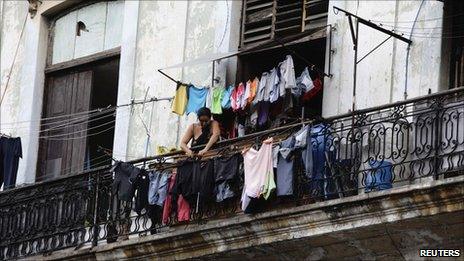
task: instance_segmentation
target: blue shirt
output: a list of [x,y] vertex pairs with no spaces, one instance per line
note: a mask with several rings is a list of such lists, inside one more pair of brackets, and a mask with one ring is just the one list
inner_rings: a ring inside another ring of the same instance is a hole
[[207,93],[208,93],[207,88],[198,88],[192,85],[189,85],[188,92],[188,101],[186,111],[187,115],[191,113],[192,112],[197,113],[198,109],[199,109],[205,106],[206,99]]
[[234,89],[234,86],[230,85],[232,86],[230,86],[224,90],[224,91],[221,104],[222,108],[227,109],[231,108],[231,103],[230,98],[231,94]]

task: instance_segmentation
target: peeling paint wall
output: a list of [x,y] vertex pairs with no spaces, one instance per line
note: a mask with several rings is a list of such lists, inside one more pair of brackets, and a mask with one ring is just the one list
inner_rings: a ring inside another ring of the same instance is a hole
[[[53,64],[67,61],[89,55],[120,46],[121,42],[121,28],[123,21],[123,13],[124,1],[119,0],[114,2],[102,2],[83,7],[77,10],[71,12],[57,19],[52,30],[54,32],[52,44],[53,45],[52,60]],[[85,23],[85,30],[81,30],[79,36],[76,36],[76,25],[77,21]]]
[[[2,102],[0,107],[0,129],[3,133],[7,133],[15,136],[18,135],[23,124],[9,124],[18,122],[20,98],[20,93],[21,71],[24,66],[24,56],[25,52],[24,47],[25,39],[24,35],[20,38],[24,24],[25,18],[28,14],[28,4],[19,4],[14,1],[2,1],[0,4],[2,6],[1,19],[0,42],[1,50],[1,62],[0,66],[1,72],[1,95],[5,94]],[[18,43],[19,47],[16,58],[14,58]],[[5,93],[5,88],[7,92]]]
[[[398,33],[409,32],[422,1],[330,1],[328,23],[333,24],[337,30],[333,32],[332,47],[335,51],[331,62],[333,78],[325,78],[325,85],[323,103],[323,116],[329,116],[348,112],[352,106],[353,74],[353,63],[354,51],[347,17],[341,11],[338,15],[333,12],[333,6],[339,7],[357,15],[367,20],[371,20],[378,24],[382,21],[387,29],[393,29],[391,26],[397,26]],[[391,39],[358,64],[357,73],[356,108],[360,109],[404,100],[406,55],[408,45],[400,40]],[[439,86],[441,54],[441,29],[442,19],[429,19],[443,17],[443,3],[439,1],[425,1],[419,13],[414,32],[421,35],[412,37],[412,43],[409,56],[407,99],[427,94],[430,88],[433,93],[443,88]],[[358,60],[389,36],[363,25],[359,25],[359,36]],[[428,33],[436,38],[426,38],[424,32]],[[330,48],[327,41],[327,52]],[[329,64],[326,60],[326,69]]]
[[[239,12],[240,1],[140,1],[136,59],[136,66],[133,93],[133,99],[144,99],[145,95],[149,97],[171,97],[175,94],[176,84],[160,74],[155,70],[171,65],[192,60],[213,53],[220,53],[238,49],[238,40],[239,23],[231,24],[232,11]],[[170,147],[177,146],[189,123],[193,122],[197,119],[194,114],[179,117],[171,112],[171,104],[168,100],[136,107],[130,121],[130,130],[127,154],[127,158],[137,158],[145,155],[147,143],[147,128],[151,137],[148,146],[147,155],[154,155],[157,146],[165,146]],[[180,68],[168,69],[164,71],[176,79],[199,86],[211,86],[212,78],[212,63],[203,63],[197,65]],[[216,66],[216,77],[220,76],[222,86],[226,78],[227,70],[235,66],[233,61],[225,61]],[[125,152],[116,152],[121,156]]]

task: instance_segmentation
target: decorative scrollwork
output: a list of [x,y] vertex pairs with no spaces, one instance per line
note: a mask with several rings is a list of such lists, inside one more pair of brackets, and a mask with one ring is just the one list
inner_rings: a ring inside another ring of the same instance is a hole
[[[272,209],[278,207],[286,207],[343,197],[399,186],[404,181],[413,182],[427,176],[436,176],[462,169],[464,165],[464,92],[458,91],[391,106],[356,112],[348,116],[331,118],[326,124],[323,134],[313,142],[313,146],[321,149],[324,153],[313,164],[319,164],[318,168],[314,168],[307,173],[302,158],[302,150],[298,149],[293,152],[293,197],[283,199],[274,199],[276,204],[268,205],[264,209]],[[11,259],[45,253],[69,247],[79,247],[87,243],[97,244],[101,241],[111,242],[125,240],[129,237],[160,233],[168,226],[185,225],[186,223],[178,222],[175,213],[170,213],[167,224],[162,224],[162,209],[157,208],[137,213],[132,210],[132,202],[119,202],[111,189],[113,176],[108,169],[88,172],[54,181],[41,183],[0,193],[0,259]],[[235,197],[220,203],[210,202],[198,208],[192,207],[189,223],[203,224],[212,219],[231,217],[240,211],[240,192],[243,188],[243,172],[239,178]]]

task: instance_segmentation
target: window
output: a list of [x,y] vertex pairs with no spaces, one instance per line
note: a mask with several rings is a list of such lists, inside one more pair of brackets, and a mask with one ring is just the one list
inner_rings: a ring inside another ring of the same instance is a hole
[[123,11],[124,1],[112,1],[110,2],[100,2],[84,6],[70,10],[55,19],[51,26],[51,34],[49,56],[48,64],[54,64],[75,59],[107,50],[120,46],[121,38],[121,32],[123,17]]
[[49,43],[49,55],[45,71],[46,77],[43,99],[41,130],[39,137],[39,150],[37,166],[36,180],[40,181],[65,175],[76,174],[88,169],[110,164],[111,159],[101,151],[99,146],[109,149],[113,147],[115,119],[114,110],[99,111],[98,109],[116,105],[119,73],[120,25],[122,18],[122,1],[96,2],[90,5],[86,2],[56,17],[51,24],[51,37]]
[[464,30],[464,16],[461,14],[464,13],[464,2],[460,1],[445,1],[444,8],[442,48],[443,60],[442,67],[449,67],[449,82],[448,84],[449,88],[455,88],[464,86],[464,37],[462,37]]
[[[256,77],[260,78],[263,72],[268,72],[274,68],[289,55],[292,55],[296,77],[300,76],[306,67],[313,65],[323,71],[325,63],[326,35],[328,31],[327,24],[328,0],[244,0],[243,5],[241,49],[244,53],[239,55],[236,79],[236,84],[252,80]],[[322,115],[322,101],[323,91],[319,91],[316,96],[308,100],[303,100],[293,97],[294,101],[292,105],[286,104],[285,110],[279,110],[280,104],[272,107],[276,110],[270,114],[268,124],[263,128],[275,127],[280,119],[285,119],[281,124],[291,122],[302,117],[307,118],[313,118]],[[323,82],[324,75],[314,76]],[[247,128],[245,132],[252,132],[257,130]],[[281,41],[273,41],[277,38]],[[244,117],[249,116],[250,112]]]
[[241,48],[256,45],[267,41],[305,31],[327,25],[328,0],[244,0],[243,4],[242,27]]

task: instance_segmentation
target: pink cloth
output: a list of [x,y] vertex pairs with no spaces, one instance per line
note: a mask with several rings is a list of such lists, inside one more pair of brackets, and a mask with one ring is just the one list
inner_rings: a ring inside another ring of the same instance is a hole
[[244,186],[242,194],[242,209],[244,212],[249,202],[249,197],[253,198],[257,198],[261,196],[261,194],[265,193],[265,188],[269,181],[269,175],[273,175],[272,150],[272,142],[268,143],[263,143],[261,147],[258,151],[253,148],[251,148],[247,151],[243,153],[244,163]]
[[242,108],[243,97],[245,93],[245,88],[243,83],[240,83],[232,92],[230,97],[231,101],[231,106],[234,111],[236,111]]
[[177,218],[179,222],[185,221],[189,221],[190,219],[190,207],[188,202],[184,199],[182,195],[179,195],[179,197],[177,201],[177,210],[178,208]]

